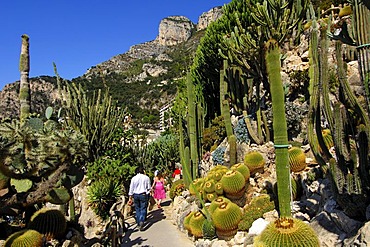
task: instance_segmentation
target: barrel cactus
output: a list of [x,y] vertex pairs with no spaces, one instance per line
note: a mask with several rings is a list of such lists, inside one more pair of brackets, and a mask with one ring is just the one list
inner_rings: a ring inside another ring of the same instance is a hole
[[184,217],[183,226],[184,224],[184,229],[186,229],[190,234],[191,232],[191,231],[189,223],[191,218],[194,214],[196,212],[191,211]]
[[219,196],[219,197],[212,201],[211,204],[210,204],[208,209],[211,214],[223,203],[226,202],[230,202],[230,200],[225,197],[221,196]]
[[293,147],[288,150],[289,158],[289,163],[291,172],[299,172],[305,169],[307,165],[306,160],[306,156],[304,152],[301,148],[297,147]]
[[210,181],[206,181],[203,186],[203,190],[207,193],[210,193],[215,192],[215,184],[214,180],[208,180]]
[[229,240],[234,237],[237,231],[238,227],[238,225],[242,217],[242,212],[239,206],[232,202],[224,202],[214,210],[212,214],[212,218],[216,229],[216,233],[219,239]]
[[189,226],[191,234],[196,238],[200,238],[203,237],[203,224],[205,220],[205,219],[204,215],[200,212],[195,212],[190,218],[189,222]]
[[292,218],[278,218],[275,222],[271,222],[260,235],[256,236],[254,240],[254,246],[264,246],[268,247],[277,246],[291,247],[295,246],[314,247],[318,247],[320,246],[318,237],[317,236],[313,229],[311,229],[309,225],[302,221],[298,219]]
[[247,166],[243,163],[239,163],[234,165],[231,167],[231,170],[236,170],[240,172],[244,177],[247,183],[249,181],[250,175],[250,171],[248,167],[249,166]]
[[222,177],[221,182],[224,191],[227,197],[232,196],[240,197],[244,195],[246,183],[245,178],[239,171],[234,170],[230,170]]
[[219,182],[218,181],[215,185],[215,191],[217,195],[223,195],[224,191],[223,193],[223,187],[221,183]]
[[189,191],[191,195],[196,195],[198,191],[199,192],[202,187],[204,183],[204,179],[202,178],[198,178],[194,180],[193,180],[191,184],[189,186]]
[[37,231],[33,230],[26,229],[15,233],[9,236],[6,240],[4,244],[4,247],[39,247],[43,246],[43,235]]
[[244,158],[244,164],[249,168],[251,176],[258,172],[263,172],[265,163],[266,163],[264,158],[261,153],[260,153],[256,151],[252,151],[252,152],[246,154]]
[[67,227],[66,220],[64,215],[61,211],[54,209],[47,208],[43,208],[35,212],[35,213],[31,218],[28,227],[30,229],[32,229],[44,234],[47,239],[52,239],[62,237],[66,230],[66,225]]

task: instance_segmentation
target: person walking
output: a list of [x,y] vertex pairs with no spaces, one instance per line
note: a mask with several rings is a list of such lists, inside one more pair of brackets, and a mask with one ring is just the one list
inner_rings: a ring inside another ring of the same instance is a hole
[[147,215],[148,202],[151,186],[150,178],[145,174],[143,167],[138,167],[136,170],[136,175],[131,179],[129,191],[128,196],[129,194],[129,200],[128,202],[131,206],[133,201],[136,213],[136,222],[139,230],[142,231]]
[[153,198],[157,201],[157,207],[160,208],[161,208],[161,204],[162,200],[166,198],[165,184],[165,180],[162,174],[162,173],[157,170],[155,171],[155,175],[152,187],[153,194]]

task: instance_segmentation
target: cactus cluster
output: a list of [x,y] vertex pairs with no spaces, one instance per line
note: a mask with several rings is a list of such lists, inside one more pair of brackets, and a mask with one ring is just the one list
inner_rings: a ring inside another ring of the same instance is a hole
[[261,194],[261,195],[254,197],[249,204],[245,207],[244,208],[242,218],[239,224],[238,225],[238,229],[242,231],[248,231],[254,221],[259,218],[263,217],[263,214],[267,212],[272,211],[275,207],[274,201],[272,199],[269,194]]

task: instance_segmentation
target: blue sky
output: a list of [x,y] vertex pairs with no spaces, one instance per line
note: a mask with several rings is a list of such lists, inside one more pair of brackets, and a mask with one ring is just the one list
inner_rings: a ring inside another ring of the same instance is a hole
[[214,7],[223,5],[232,2],[230,0],[131,0],[18,0],[0,0],[0,90],[7,84],[19,80],[20,75],[18,68],[22,33],[30,36],[30,58],[31,64],[30,77],[45,75],[54,75],[52,62],[56,63],[60,76],[66,79],[71,79],[84,74],[88,68],[107,60],[113,56],[127,52],[130,46],[154,40],[158,33],[159,23],[163,18],[173,15],[184,15],[196,24],[200,15]]

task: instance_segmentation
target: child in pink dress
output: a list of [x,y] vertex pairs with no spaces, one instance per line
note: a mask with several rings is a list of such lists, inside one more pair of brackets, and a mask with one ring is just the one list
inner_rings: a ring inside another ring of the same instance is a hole
[[155,174],[154,181],[152,187],[152,191],[154,191],[153,196],[153,197],[157,202],[157,207],[160,208],[161,208],[161,204],[162,200],[166,198],[165,183],[165,179],[164,179],[162,174],[158,171],[156,171]]

